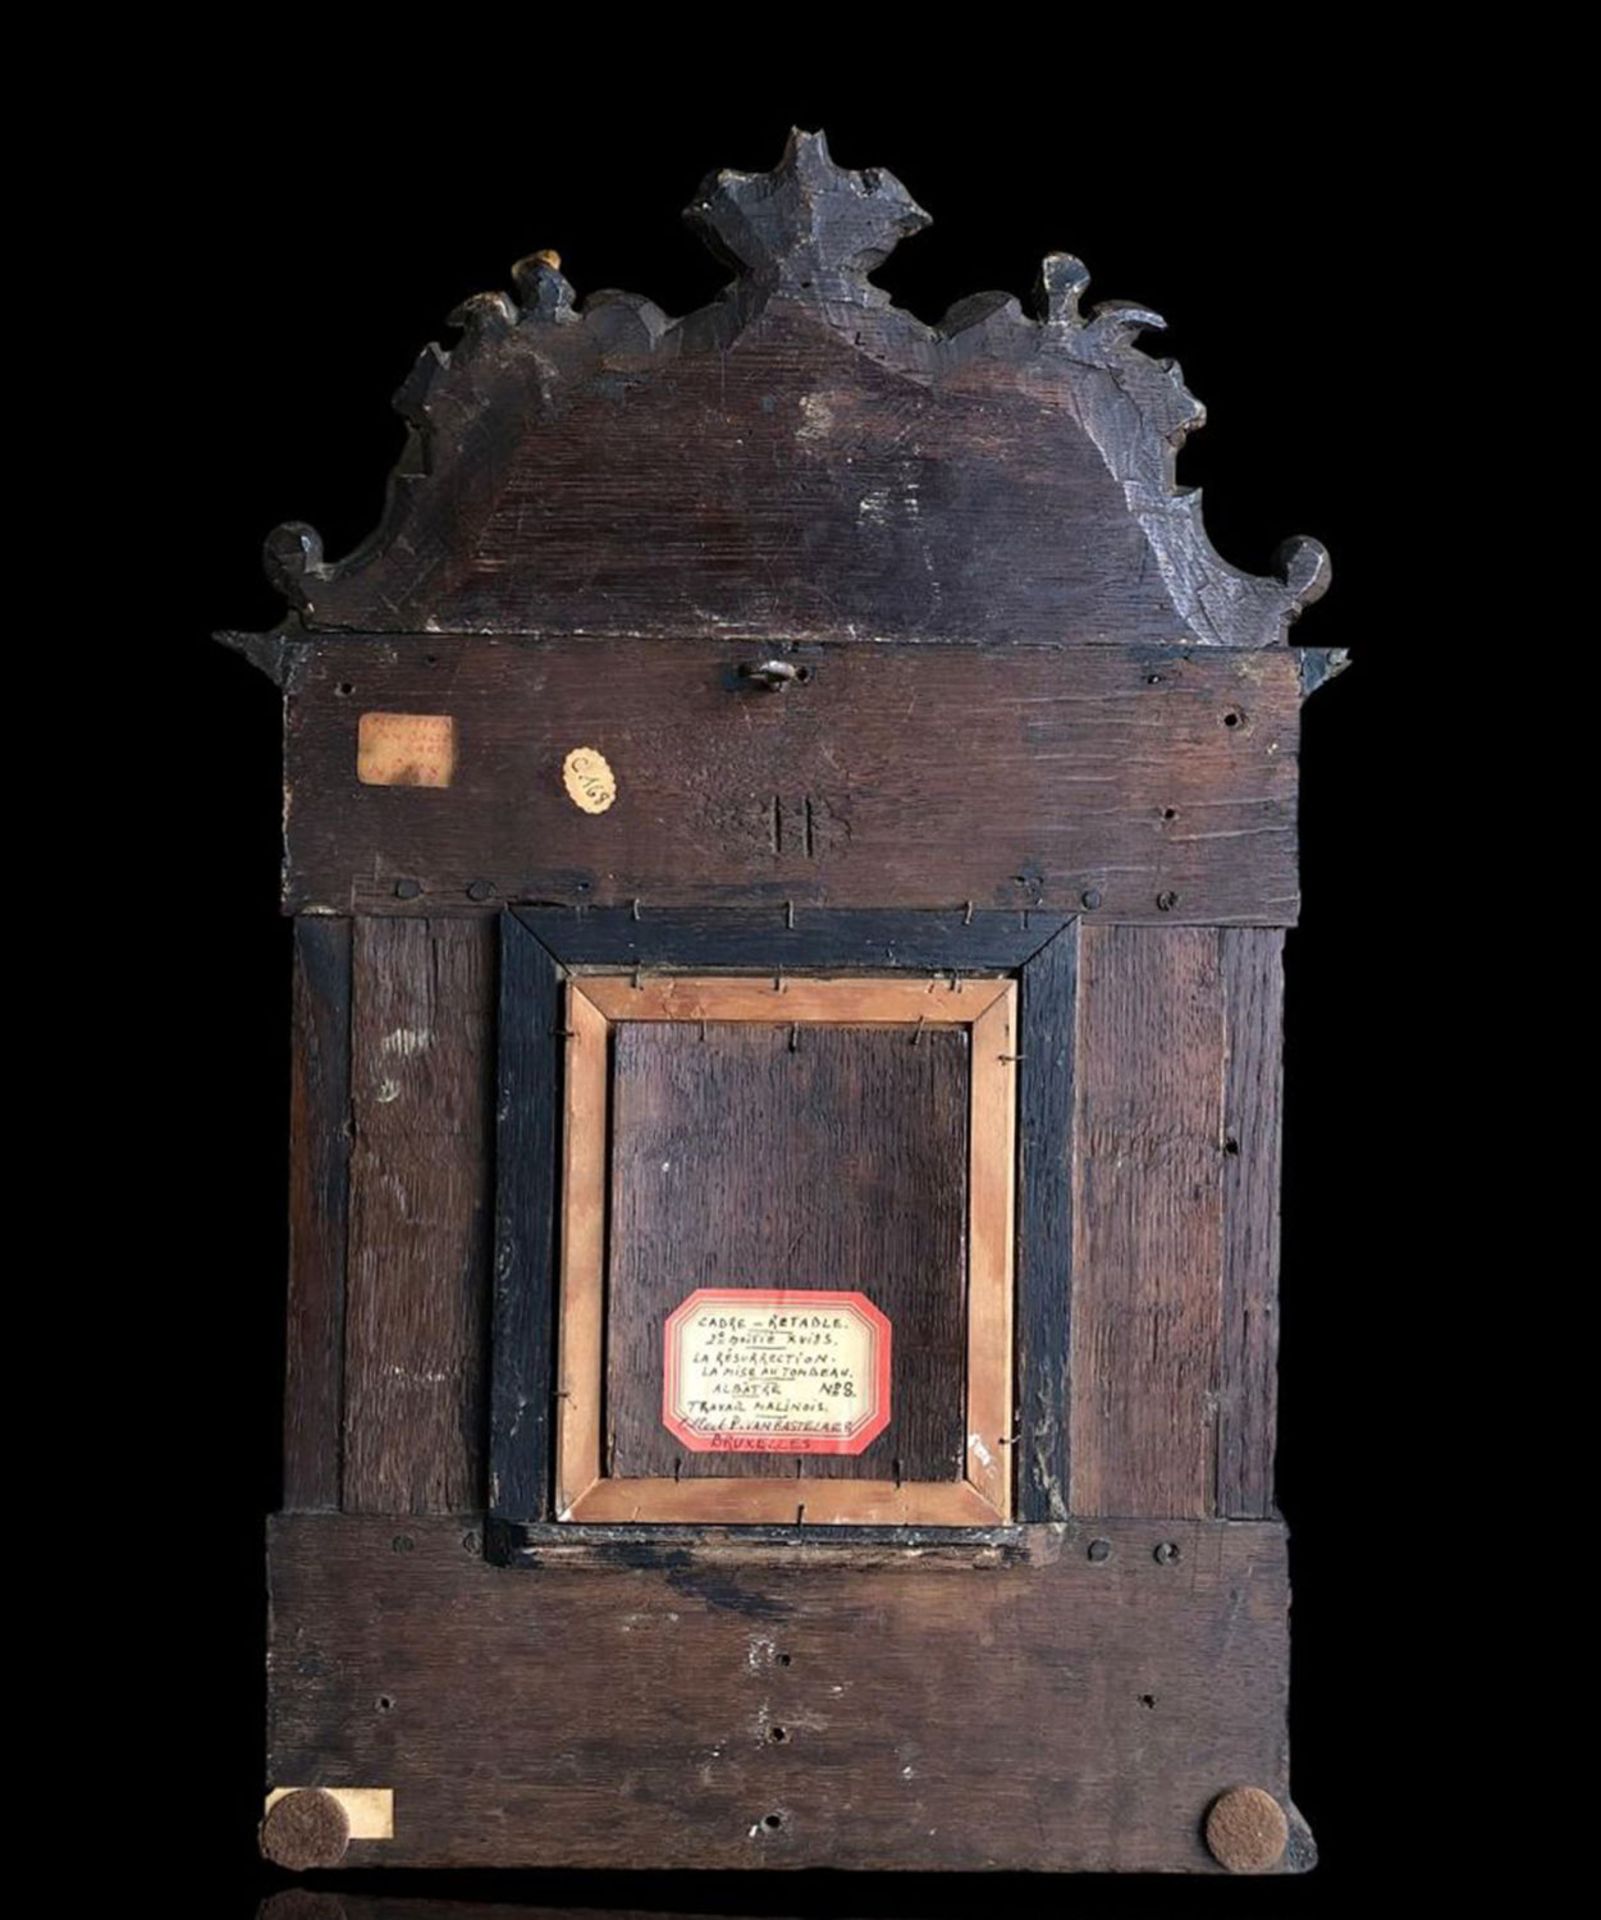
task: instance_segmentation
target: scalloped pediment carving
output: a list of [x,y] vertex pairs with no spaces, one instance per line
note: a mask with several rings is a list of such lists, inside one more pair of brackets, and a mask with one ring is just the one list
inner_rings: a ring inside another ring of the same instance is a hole
[[395,401],[411,429],[380,527],[355,553],[330,562],[313,528],[281,526],[267,540],[267,567],[307,629],[328,630],[624,634],[669,638],[720,631],[748,638],[995,640],[1269,647],[1328,582],[1328,557],[1314,540],[1286,542],[1273,578],[1233,569],[1209,545],[1197,493],[1176,487],[1174,454],[1204,417],[1174,364],[1144,355],[1135,342],[1160,316],[1120,301],[1081,311],[1087,271],[1065,253],[1045,260],[1032,311],[1004,292],[970,295],[932,328],[898,307],[867,276],[929,218],[890,173],[837,167],[821,134],[795,132],[772,173],[709,176],[685,216],[737,275],[712,304],[675,319],[641,296],[606,290],[578,300],[553,254],[532,255],[512,268],[513,292],[476,295],[455,312],[456,345],[426,348]]

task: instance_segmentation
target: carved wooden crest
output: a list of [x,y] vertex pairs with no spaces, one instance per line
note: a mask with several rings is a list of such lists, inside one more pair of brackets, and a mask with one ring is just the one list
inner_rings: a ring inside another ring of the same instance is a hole
[[[677,636],[710,628],[754,640],[992,639],[1067,644],[1113,640],[1243,648],[1273,647],[1329,580],[1328,556],[1315,540],[1289,539],[1279,551],[1277,578],[1255,578],[1225,563],[1206,539],[1198,494],[1174,484],[1175,452],[1205,418],[1174,362],[1148,357],[1135,342],[1164,322],[1141,305],[1111,300],[1081,311],[1089,274],[1067,253],[1044,259],[1031,312],[1006,292],[964,297],[932,328],[896,306],[868,275],[929,218],[891,173],[836,167],[821,133],[795,132],[772,173],[710,175],[685,216],[737,276],[709,306],[672,318],[643,296],[600,289],[579,302],[553,254],[532,254],[512,268],[513,292],[474,295],[452,317],[462,336],[450,350],[428,345],[395,400],[411,429],[380,528],[352,554],[330,561],[314,528],[286,524],[267,540],[268,569],[306,627],[325,629]],[[270,666],[278,648],[259,636],[240,643]]]

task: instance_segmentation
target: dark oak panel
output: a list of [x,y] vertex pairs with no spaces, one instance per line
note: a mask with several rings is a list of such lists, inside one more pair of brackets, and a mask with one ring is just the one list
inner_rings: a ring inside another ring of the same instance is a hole
[[[1100,1522],[1042,1531],[1033,1564],[987,1564],[983,1549],[919,1550],[854,1566],[809,1564],[801,1548],[776,1565],[732,1553],[640,1552],[629,1566],[550,1566],[534,1585],[483,1563],[471,1517],[405,1522],[401,1552],[394,1521],[307,1515],[273,1522],[270,1555],[276,1656],[271,1667],[269,1780],[277,1786],[363,1782],[395,1789],[396,1838],[351,1845],[348,1866],[409,1865],[1107,1869],[1216,1871],[1200,1839],[1203,1814],[1218,1792],[1245,1780],[1287,1799],[1285,1551],[1275,1523]],[[1091,1560],[1089,1540],[1107,1541],[1108,1557]],[[1286,1864],[1309,1863],[1299,1842]]]
[[346,1335],[343,1505],[358,1512],[447,1511],[481,1502],[488,1277],[495,926],[482,920],[388,921],[361,918],[354,932],[351,1204]]
[[[614,1031],[607,1413],[611,1474],[619,1476],[853,1478],[943,1481],[961,1478],[965,1454],[965,1250],[969,1041],[962,1028],[742,1025],[624,1021]],[[688,1451],[662,1424],[663,1323],[694,1288],[747,1286],[860,1291],[892,1322],[891,1424],[857,1456],[762,1456]]]
[[1222,976],[1215,930],[1085,926],[1080,945],[1075,1091],[1074,1244],[1070,1426],[1073,1511],[1203,1515],[1214,1511],[1222,1317],[1224,1024]]
[[[1126,647],[828,646],[799,653],[812,678],[778,693],[759,690],[737,670],[764,657],[746,644],[686,638],[675,644],[412,635],[384,641],[324,637],[297,647],[288,694],[288,905],[379,913],[461,911],[498,899],[659,907],[770,902],[876,908],[1082,908],[1127,921],[1289,924],[1296,916],[1294,825],[1300,681],[1293,655]],[[453,717],[457,766],[448,788],[362,785],[356,778],[357,722],[368,709]],[[562,783],[565,756],[582,745],[603,752],[616,778],[616,802],[598,815],[579,810]]]
[[285,1359],[284,1448],[284,1507],[289,1510],[333,1509],[339,1507],[350,1138],[350,1078],[351,924],[348,920],[306,918],[295,924],[290,1130],[290,1226]]

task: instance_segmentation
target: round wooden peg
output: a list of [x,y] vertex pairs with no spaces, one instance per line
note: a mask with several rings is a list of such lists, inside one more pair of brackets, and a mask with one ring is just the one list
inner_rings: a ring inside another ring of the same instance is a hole
[[260,1828],[260,1846],[264,1857],[292,1873],[338,1865],[347,1851],[350,1837],[349,1816],[341,1801],[322,1789],[300,1789],[288,1793],[269,1808]]
[[1288,1818],[1276,1798],[1259,1787],[1245,1786],[1227,1790],[1212,1804],[1205,1821],[1205,1842],[1215,1861],[1233,1873],[1263,1873],[1277,1867],[1285,1852],[1289,1836]]

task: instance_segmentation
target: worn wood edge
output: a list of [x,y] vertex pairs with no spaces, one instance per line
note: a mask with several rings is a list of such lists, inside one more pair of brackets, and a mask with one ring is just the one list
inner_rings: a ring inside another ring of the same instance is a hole
[[1019,1049],[1018,1148],[1020,1191],[1017,1215],[1015,1372],[1018,1434],[1016,1485],[1019,1518],[1036,1522],[1065,1521],[1069,1516],[1070,1457],[1071,1323],[1073,1284],[1073,1087],[1078,955],[1081,921],[1067,923],[1025,966],[1019,974]]
[[709,1524],[766,1522],[811,1527],[841,1524],[986,1526],[1005,1518],[996,1503],[970,1482],[902,1482],[847,1479],[707,1478],[679,1480],[663,1477],[597,1478],[561,1510],[575,1522],[697,1522]]
[[483,1539],[486,1556],[496,1565],[528,1568],[606,1565],[633,1568],[698,1564],[845,1568],[893,1565],[963,1568],[1048,1563],[1058,1556],[1071,1533],[1067,1525],[1023,1526],[867,1525],[842,1521],[820,1528],[807,1524],[557,1522],[523,1525],[490,1519]]
[[969,1046],[969,1204],[968,1208],[966,1474],[969,1483],[1003,1520],[1011,1515],[1015,1439],[1012,1409],[1017,1079],[1016,982],[1006,981],[971,1027]]
[[878,972],[978,973],[1008,971],[1024,966],[1070,922],[1070,916],[1029,909],[982,909],[963,903],[948,909],[821,909],[789,903],[753,908],[662,909],[635,902],[634,907],[600,908],[514,905],[509,909],[568,969],[635,967],[713,974],[724,970]]
[[570,981],[565,992],[566,1028],[558,1351],[555,1469],[557,1517],[569,1517],[576,1500],[600,1478],[603,1460],[605,1263],[605,1227],[608,1168],[608,1022],[589,995]]
[[767,980],[696,974],[582,975],[583,993],[608,1021],[735,1021],[743,1023],[822,1023],[858,1025],[972,1024],[1010,990],[1010,982],[951,975],[908,979],[894,976],[828,978],[809,975],[790,978],[780,973]]

